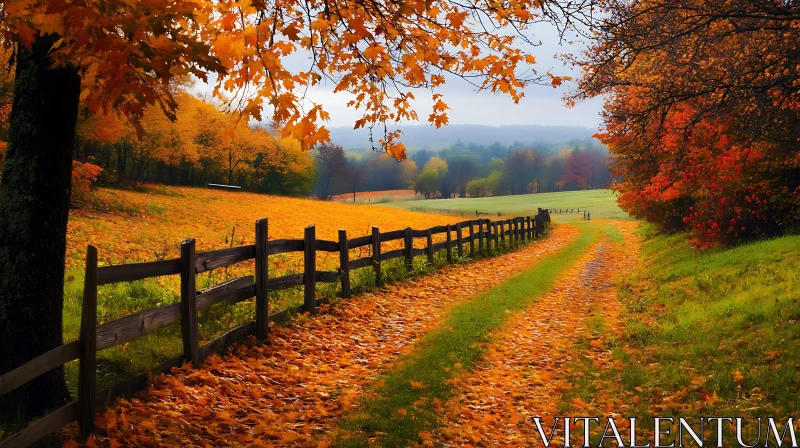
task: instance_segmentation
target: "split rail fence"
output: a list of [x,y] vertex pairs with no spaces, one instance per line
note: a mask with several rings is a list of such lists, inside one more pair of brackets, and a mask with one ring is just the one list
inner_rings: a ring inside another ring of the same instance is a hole
[[[555,214],[566,214],[581,213],[580,207],[576,209],[574,208],[552,208],[550,209],[546,209],[547,212]],[[590,212],[584,209],[583,214],[583,220],[590,220],[591,216]]]
[[[76,400],[42,417],[0,443],[0,448],[25,447],[77,420],[81,441],[92,432],[96,412],[113,403],[115,397],[128,397],[147,386],[150,375],[167,372],[187,361],[198,367],[207,356],[252,333],[261,340],[268,336],[269,322],[285,322],[292,313],[303,312],[316,315],[317,307],[328,299],[316,297],[315,284],[341,282],[341,297],[351,297],[350,272],[355,269],[371,267],[375,273],[377,286],[381,286],[381,264],[389,259],[404,258],[406,267],[411,270],[413,257],[425,255],[432,264],[436,252],[445,250],[447,262],[452,264],[454,251],[461,257],[492,252],[492,248],[511,247],[540,236],[550,221],[550,211],[540,208],[537,215],[496,221],[478,219],[422,230],[403,229],[382,233],[374,226],[370,235],[349,239],[345,230],[339,230],[338,241],[317,240],[314,226],[305,227],[304,239],[268,240],[268,220],[260,218],[255,225],[255,244],[207,252],[195,252],[195,239],[189,238],[181,243],[181,258],[162,261],[98,267],[96,247],[90,245],[87,249],[81,324],[79,339],[50,350],[0,377],[0,396],[9,393],[44,373],[77,359],[79,363],[78,395]],[[183,354],[161,364],[151,371],[101,392],[96,392],[97,352],[129,341],[177,321],[181,323]],[[180,302],[138,312],[97,326],[97,286],[180,274]],[[235,304],[255,297],[255,321],[242,325],[203,345],[199,345],[197,312],[221,302]],[[255,259],[255,275],[242,277],[199,291],[195,290],[197,274]],[[304,272],[276,278],[268,278],[268,256],[301,251],[304,255]],[[303,305],[269,315],[268,291],[304,286]],[[316,267],[316,251],[339,253],[339,271],[319,271]],[[371,256],[350,261],[348,250],[371,245]],[[403,239],[403,248],[381,253],[381,243]],[[426,238],[426,247],[413,248],[414,238]],[[433,236],[445,233],[444,242],[434,243]]]

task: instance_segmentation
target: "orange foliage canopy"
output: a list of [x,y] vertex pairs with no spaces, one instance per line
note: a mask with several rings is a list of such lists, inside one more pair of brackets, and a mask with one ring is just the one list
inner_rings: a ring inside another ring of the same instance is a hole
[[[71,64],[81,67],[85,87],[82,97],[91,110],[115,108],[138,121],[149,105],[156,104],[172,119],[178,105],[169,88],[169,83],[188,74],[215,84],[215,93],[248,118],[261,119],[266,107],[282,126],[283,137],[293,136],[305,150],[329,138],[329,133],[317,123],[329,118],[320,105],[305,102],[303,91],[325,80],[335,86],[335,91],[351,94],[350,106],[361,108],[363,115],[354,123],[356,128],[382,123],[419,118],[412,106],[416,87],[430,90],[434,104],[427,120],[438,127],[447,123],[447,106],[439,92],[447,73],[470,80],[479,88],[510,95],[517,102],[526,83],[547,79],[532,72],[534,57],[520,49],[520,41],[528,41],[527,28],[536,21],[555,21],[564,26],[589,0],[560,5],[554,0],[511,0],[504,2],[421,0],[364,2],[352,0],[245,0],[143,0],[59,1],[0,0],[4,15],[2,23],[6,44],[17,42],[29,46],[39,34],[56,33],[59,37],[51,53],[56,65]],[[397,133],[384,131],[380,144],[390,154],[400,159],[406,155]],[[291,55],[310,57],[307,69],[293,70],[283,62]],[[563,79],[548,75],[555,86]]]

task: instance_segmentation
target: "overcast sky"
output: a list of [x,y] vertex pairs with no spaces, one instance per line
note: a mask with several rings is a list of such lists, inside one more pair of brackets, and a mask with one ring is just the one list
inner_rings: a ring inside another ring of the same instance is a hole
[[[479,92],[470,84],[455,77],[448,77],[448,84],[441,89],[450,108],[448,115],[451,124],[520,125],[528,124],[547,125],[582,126],[596,129],[600,123],[599,114],[602,108],[602,98],[580,103],[572,108],[567,108],[562,101],[563,93],[574,87],[573,82],[565,83],[557,89],[547,86],[530,86],[525,91],[525,97],[516,105],[507,95],[494,95],[490,92]],[[537,59],[537,73],[543,74],[549,71],[556,75],[566,75],[577,77],[579,73],[564,65],[555,55],[565,53],[578,53],[583,51],[584,43],[559,45],[558,36],[554,28],[546,24],[536,24],[535,35],[543,44],[530,50]],[[360,117],[359,112],[345,106],[349,99],[346,95],[332,93],[333,84],[316,86],[309,91],[309,98],[322,105],[331,114],[331,121],[325,125],[331,127],[343,126],[352,127],[355,120]],[[425,124],[432,104],[428,90],[415,93],[417,100],[415,107],[420,117],[420,124]]]

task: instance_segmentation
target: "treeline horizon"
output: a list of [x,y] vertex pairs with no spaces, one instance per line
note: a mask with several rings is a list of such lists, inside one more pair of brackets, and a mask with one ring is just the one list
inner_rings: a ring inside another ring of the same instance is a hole
[[[178,89],[175,94],[179,107],[175,122],[166,117],[156,108],[146,110],[138,130],[114,114],[90,113],[86,109],[79,118],[74,152],[73,181],[74,202],[83,202],[94,185],[134,188],[141,183],[202,187],[212,183],[240,186],[243,190],[268,194],[328,199],[333,196],[362,192],[412,189],[428,198],[476,197],[601,188],[609,186],[613,177],[608,168],[608,149],[592,138],[579,138],[559,143],[536,142],[486,145],[474,142],[457,141],[442,149],[423,148],[409,151],[405,160],[397,160],[385,153],[346,148],[333,142],[321,145],[310,151],[303,151],[300,144],[292,138],[278,138],[280,127],[234,123],[235,118],[213,102]],[[0,176],[2,176],[4,145],[0,145]],[[0,138],[7,135],[8,121],[3,121]]]
[[383,153],[366,153],[362,151],[349,151],[334,143],[323,145],[314,151],[318,175],[313,195],[321,199],[362,192],[411,189],[428,198],[481,197],[606,188],[612,184],[613,177],[609,168],[609,154],[606,147],[593,139],[585,138],[557,144],[539,143],[524,144],[518,142],[507,145],[496,143],[489,145],[458,141],[441,150],[421,149],[409,153],[406,160],[398,161]]

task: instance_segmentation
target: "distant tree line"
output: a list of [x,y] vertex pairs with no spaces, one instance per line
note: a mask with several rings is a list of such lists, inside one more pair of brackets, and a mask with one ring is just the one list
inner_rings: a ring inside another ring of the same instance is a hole
[[[563,144],[504,145],[497,143],[490,145],[458,142],[440,150],[422,149],[409,152],[407,159],[399,161],[386,154],[367,151],[351,151],[332,143],[320,145],[310,152],[303,152],[296,140],[276,138],[278,129],[231,122],[236,118],[225,113],[213,103],[178,90],[175,95],[180,107],[174,122],[155,109],[145,111],[139,130],[114,114],[83,113],[78,123],[74,155],[73,184],[74,200],[82,202],[93,183],[123,186],[140,183],[155,183],[186,186],[204,186],[208,183],[237,185],[248,191],[295,196],[314,196],[325,199],[335,195],[352,194],[354,199],[358,192],[413,189],[427,198],[477,197],[600,188],[608,186],[612,178],[608,168],[608,153],[605,147],[591,139],[576,140]],[[2,138],[7,127],[0,108],[0,174],[5,146]]]
[[334,144],[325,144],[315,150],[316,169],[319,176],[314,190],[317,197],[322,198],[349,193],[355,198],[358,191],[371,191],[413,189],[428,198],[481,197],[602,188],[607,188],[612,182],[607,148],[591,139],[573,141],[560,145],[537,144],[531,145],[514,144],[505,146],[498,143],[487,146],[458,142],[438,151],[422,149],[410,153],[408,159],[399,162],[384,154],[347,151],[342,147]]
[[[157,108],[147,109],[137,129],[124,119],[113,113],[83,113],[78,121],[76,139],[73,155],[73,200],[80,200],[82,191],[96,181],[104,185],[129,186],[140,183],[154,183],[185,186],[204,186],[208,183],[237,185],[248,191],[295,196],[310,196],[317,180],[315,161],[309,152],[301,150],[301,145],[293,138],[277,138],[280,129],[236,123],[236,117],[223,111],[213,103],[178,90],[175,94],[179,107],[174,121],[168,118]],[[0,177],[2,174],[8,124],[6,114],[7,108],[0,107]]]

